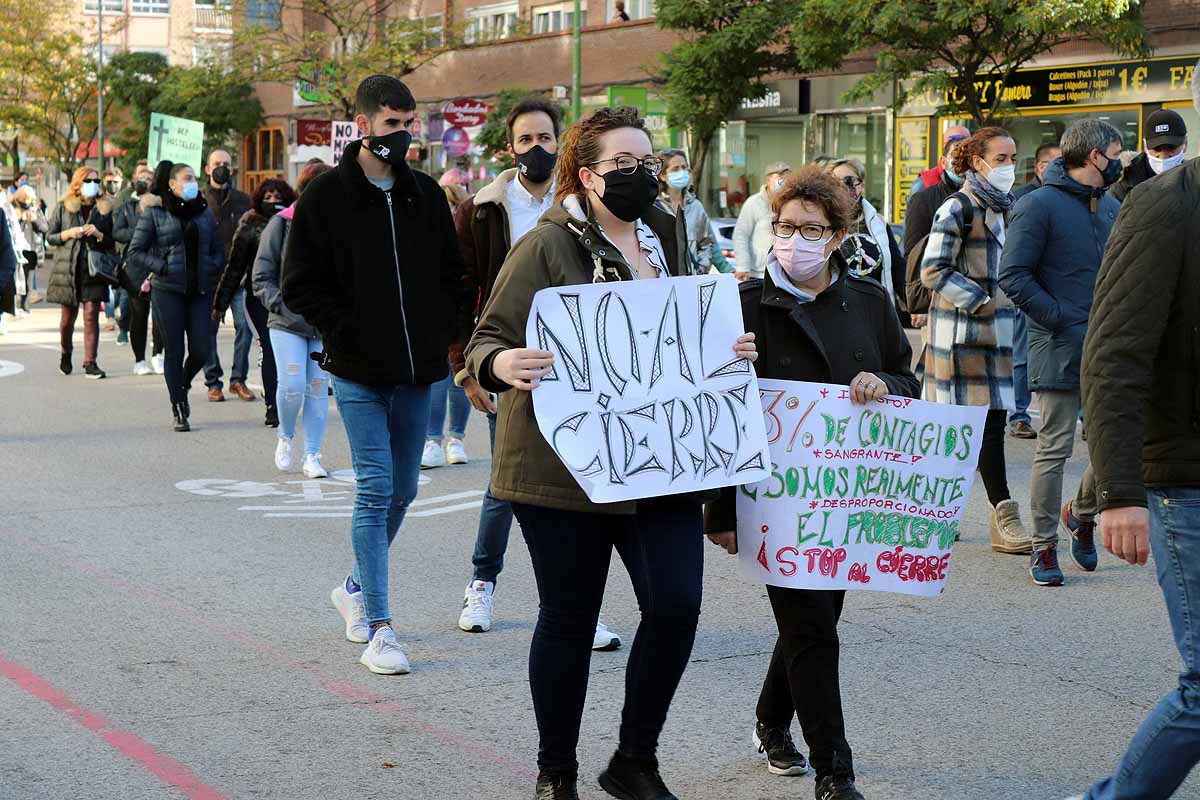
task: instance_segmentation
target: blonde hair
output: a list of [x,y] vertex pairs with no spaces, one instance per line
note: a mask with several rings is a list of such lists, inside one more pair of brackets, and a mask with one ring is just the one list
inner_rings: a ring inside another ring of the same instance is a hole
[[442,188],[452,211],[468,199],[469,195],[461,185],[453,184],[442,185]]
[[112,177],[124,179],[123,171],[117,166],[111,166],[103,171],[102,178],[106,179]]
[[89,174],[94,173],[99,174],[98,170],[90,166],[80,166],[73,174],[68,188],[67,195],[76,197],[82,201],[82,185],[85,179]]
[[856,175],[859,180],[865,180],[865,166],[861,160],[854,158],[841,158],[828,162],[825,166],[825,171],[832,175],[837,168],[845,166],[850,168]]
[[38,197],[36,192],[29,184],[18,188],[13,197],[14,202],[34,206],[38,204]]

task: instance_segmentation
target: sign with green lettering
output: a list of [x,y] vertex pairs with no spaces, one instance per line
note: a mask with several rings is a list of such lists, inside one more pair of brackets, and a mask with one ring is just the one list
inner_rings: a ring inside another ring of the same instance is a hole
[[807,589],[866,589],[927,596],[943,593],[955,539],[974,478],[987,408],[954,406],[889,396],[867,405],[852,404],[847,387],[803,382],[758,379],[772,465],[770,478],[739,487],[737,500],[738,546],[743,573],[770,585]]

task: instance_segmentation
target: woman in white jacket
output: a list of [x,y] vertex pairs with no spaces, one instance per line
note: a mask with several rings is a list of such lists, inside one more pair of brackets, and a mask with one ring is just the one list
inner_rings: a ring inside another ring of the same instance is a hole
[[858,212],[840,248],[852,271],[861,276],[869,276],[883,285],[897,309],[904,309],[905,259],[884,218],[864,196],[865,182],[865,168],[860,160],[849,158],[842,158],[829,163],[825,169],[844,184],[855,200]]

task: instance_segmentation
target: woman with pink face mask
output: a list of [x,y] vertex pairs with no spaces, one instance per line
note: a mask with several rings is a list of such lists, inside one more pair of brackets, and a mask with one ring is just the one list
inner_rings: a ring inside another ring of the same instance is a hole
[[[849,385],[852,401],[862,404],[890,395],[916,397],[920,387],[911,369],[912,351],[888,292],[877,282],[851,270],[839,248],[855,215],[854,201],[840,180],[812,165],[790,174],[772,200],[774,239],[764,278],[741,283],[742,309],[747,331],[755,333],[760,355],[755,367],[758,377]],[[851,750],[846,740],[840,695],[838,623],[845,591],[812,591],[766,586],[780,633],[758,703],[753,738],[773,775],[803,775],[811,768],[790,737],[793,714],[798,716],[816,775],[818,797],[830,800],[863,800],[856,786]],[[714,543],[735,554],[737,549],[735,489],[727,489],[706,509],[705,530]]]

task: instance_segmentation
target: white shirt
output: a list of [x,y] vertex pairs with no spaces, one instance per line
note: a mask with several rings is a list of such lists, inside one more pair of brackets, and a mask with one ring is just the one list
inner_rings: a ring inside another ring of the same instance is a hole
[[536,226],[542,215],[553,206],[556,183],[552,182],[540,203],[524,186],[518,176],[513,177],[507,187],[507,200],[508,204],[511,244],[514,245]]
[[[648,264],[654,268],[657,273],[657,277],[669,277],[670,274],[666,267],[666,259],[659,238],[646,222],[639,219],[636,226],[636,233],[640,252],[645,258]],[[635,279],[639,277],[636,266],[632,266],[631,273]]]

